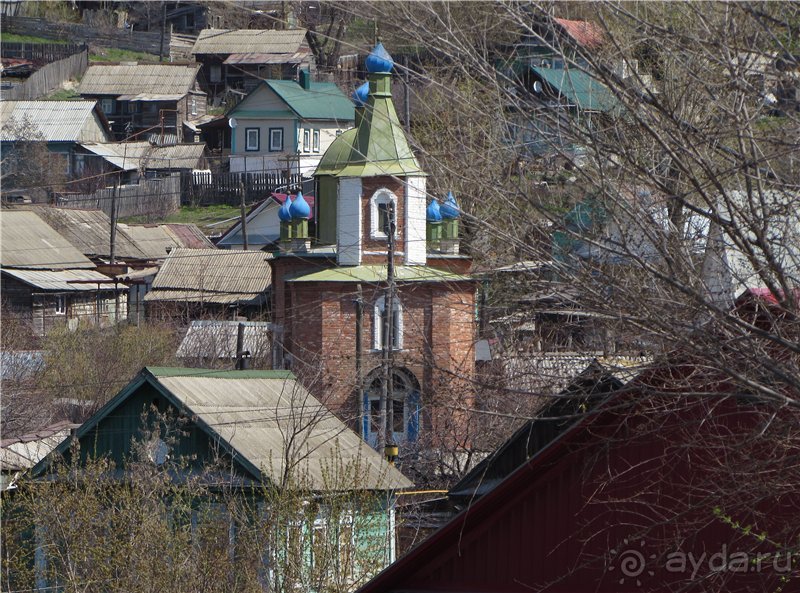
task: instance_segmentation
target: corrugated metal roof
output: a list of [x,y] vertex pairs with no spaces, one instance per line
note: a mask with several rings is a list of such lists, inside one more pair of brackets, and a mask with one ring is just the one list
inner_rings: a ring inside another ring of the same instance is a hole
[[0,264],[5,267],[57,269],[69,269],[73,268],[90,269],[96,267],[91,261],[43,220],[33,212],[18,210],[3,210],[0,216]]
[[604,43],[605,37],[603,29],[597,24],[592,22],[580,20],[572,20],[560,18],[555,18],[554,21],[561,26],[566,33],[575,41],[586,48],[590,49],[598,47]]
[[135,225],[119,224],[117,228],[122,230],[149,259],[163,259],[167,257],[167,249],[172,249],[185,247],[193,249],[200,248],[212,249],[213,245],[194,224],[147,224]]
[[[386,266],[376,265],[365,265],[361,266],[339,267],[317,271],[288,280],[290,282],[385,282],[387,278],[387,271]],[[471,277],[424,266],[395,266],[395,279],[399,282],[438,282],[468,280],[472,280]]]
[[570,103],[583,110],[600,111],[612,111],[620,107],[620,103],[608,88],[585,72],[577,69],[551,68],[532,67],[532,70],[554,89],[556,93],[562,96]]
[[255,52],[230,54],[223,63],[228,65],[287,64],[300,64],[310,55],[310,49],[302,47],[299,51],[282,53],[261,53]]
[[69,436],[71,431],[80,425],[62,421],[32,433],[11,439],[6,439],[0,442],[0,471],[18,471],[30,469]]
[[40,135],[45,142],[78,142],[82,139],[81,132],[87,120],[91,117],[96,101],[82,101],[0,101],[0,141],[11,142],[18,140],[18,127],[28,125],[24,122],[29,122],[33,133]]
[[236,359],[237,347],[238,327],[240,323],[244,325],[244,350],[249,351],[252,357],[256,358],[268,354],[271,349],[271,324],[267,322],[251,322],[204,320],[193,320],[177,351],[177,357],[186,358]]
[[149,95],[152,100],[168,96],[185,96],[194,85],[200,65],[136,64],[120,64],[116,65],[90,65],[83,77],[77,92],[82,95]]
[[[147,368],[157,381],[230,446],[240,462],[246,462],[276,484],[282,484],[285,475],[292,475],[298,482],[294,486],[315,491],[351,489],[378,490],[407,488],[413,484],[389,464],[319,402],[290,373],[270,371],[232,371],[212,372],[202,369],[179,369]],[[347,483],[337,483],[336,470],[340,468],[358,475],[338,476]]]
[[206,29],[201,31],[192,49],[192,54],[233,54],[256,53],[279,54],[297,51],[305,42],[306,29],[276,30],[240,30]]
[[168,256],[153,282],[152,289],[145,297],[146,301],[172,300],[229,303],[236,302],[263,302],[265,294],[271,283],[271,270],[267,260],[270,255],[260,251],[243,251],[208,249],[175,249]]
[[164,169],[201,169],[205,148],[205,143],[188,143],[160,146],[156,146],[146,141],[111,144],[107,143],[102,144],[90,143],[81,144],[85,149],[104,158],[118,168],[126,170],[147,169],[155,170]]
[[13,269],[3,268],[2,273],[7,274],[29,285],[41,290],[72,292],[122,289],[126,289],[124,285],[115,286],[114,282],[107,276],[93,270],[61,270],[55,271],[43,270]]
[[301,118],[315,120],[336,120],[341,122],[354,121],[355,117],[354,105],[334,83],[311,82],[308,90],[304,89],[299,83],[289,80],[268,80],[263,82],[268,86]]
[[[32,210],[85,255],[105,257],[110,255],[111,220],[102,210],[86,210],[62,208],[39,205],[28,207]],[[125,259],[147,259],[147,255],[123,232],[118,228],[115,249],[117,257]]]

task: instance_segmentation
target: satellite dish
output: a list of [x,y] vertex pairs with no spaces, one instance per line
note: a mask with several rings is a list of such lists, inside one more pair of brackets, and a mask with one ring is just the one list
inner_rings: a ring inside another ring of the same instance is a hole
[[543,88],[541,82],[536,80],[533,84],[533,89],[535,93],[541,93]]
[[229,121],[229,126],[231,129],[235,129],[238,125],[238,123],[236,119],[234,118],[230,118]]

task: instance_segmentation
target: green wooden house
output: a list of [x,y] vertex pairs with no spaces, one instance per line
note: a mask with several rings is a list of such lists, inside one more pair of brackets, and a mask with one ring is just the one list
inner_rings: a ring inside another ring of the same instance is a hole
[[[394,511],[395,492],[413,485],[396,468],[389,464],[321,404],[287,371],[217,371],[202,369],[146,367],[124,389],[32,469],[34,480],[52,480],[86,470],[94,458],[107,461],[106,477],[114,485],[134,480],[134,467],[166,472],[175,484],[201,483],[207,504],[192,503],[192,529],[203,508],[222,512],[236,500],[246,500],[250,521],[270,523],[269,543],[258,554],[264,561],[259,573],[272,590],[291,589],[320,590],[328,578],[356,585],[395,560]],[[318,574],[322,546],[336,554],[335,570],[326,566],[327,574]],[[238,532],[245,532],[240,516],[236,525],[231,518],[230,545],[233,551]],[[38,551],[37,563],[46,566],[46,553]],[[292,575],[283,574],[286,566],[292,566]],[[37,578],[37,586],[47,583],[43,578]],[[342,551],[345,540],[351,549]]]

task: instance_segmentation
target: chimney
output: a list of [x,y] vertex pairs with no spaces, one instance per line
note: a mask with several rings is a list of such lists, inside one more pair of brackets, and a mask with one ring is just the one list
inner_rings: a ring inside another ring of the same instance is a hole
[[311,82],[311,74],[309,69],[301,69],[299,72],[299,83],[304,90],[310,90]]

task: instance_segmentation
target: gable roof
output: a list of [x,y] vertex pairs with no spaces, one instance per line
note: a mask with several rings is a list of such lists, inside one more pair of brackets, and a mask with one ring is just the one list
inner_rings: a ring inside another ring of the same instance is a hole
[[125,224],[119,223],[118,230],[124,232],[145,255],[149,259],[165,259],[169,250],[177,248],[202,249],[213,249],[213,245],[210,241],[195,224],[179,223],[139,224]]
[[100,156],[113,165],[123,170],[196,169],[201,168],[206,147],[205,143],[185,143],[160,146],[154,145],[147,141],[114,143],[82,143],[82,147],[96,155]]
[[[354,105],[334,83],[310,82],[310,89],[304,89],[298,82],[291,80],[267,80],[262,83],[278,96],[299,118],[309,120],[331,120],[341,122],[347,122],[354,121],[355,117]],[[254,91],[227,114],[231,116],[246,109],[249,98],[254,95]]]
[[[367,490],[388,490],[408,487],[412,484],[395,468],[391,466],[311,395],[289,371],[212,371],[201,369],[147,367],[126,387],[78,429],[75,436],[80,439],[100,424],[145,383],[152,385],[174,406],[193,419],[197,429],[203,431],[255,479],[265,479],[274,484],[282,485],[287,474],[296,480],[293,486],[314,491],[340,490],[344,487]],[[351,481],[344,486],[331,475],[340,466],[357,474],[358,485],[354,486]],[[70,445],[68,438],[57,447],[56,453],[63,453]],[[34,475],[46,469],[47,458],[34,469]]]
[[192,320],[190,325],[177,351],[177,358],[194,358],[235,359],[237,355],[238,327],[241,323],[244,327],[244,340],[243,347],[254,358],[266,356],[271,351],[272,329],[272,324],[268,322],[212,320]]
[[546,68],[531,66],[533,72],[549,85],[558,96],[563,97],[569,103],[583,110],[608,112],[619,108],[620,103],[608,88],[585,72],[579,69],[555,68]]
[[175,248],[169,255],[153,281],[152,289],[145,297],[145,301],[186,301],[224,304],[233,303],[261,304],[265,302],[267,289],[271,286],[271,269],[267,261],[270,255],[260,251],[250,251],[207,249],[195,249]]
[[251,53],[274,54],[282,54],[290,52],[296,52],[305,41],[306,29],[272,30],[244,30],[203,29],[199,34],[191,51],[192,54],[242,54]]
[[[287,194],[275,192],[273,192],[270,197],[254,204],[250,209],[246,216],[246,221],[249,224],[263,213],[270,206],[280,206],[285,202]],[[217,246],[224,245],[237,244],[241,244],[241,219],[226,229],[216,243]],[[260,235],[254,235],[248,227],[248,241],[251,246],[257,244],[270,244],[278,238]],[[314,211],[315,199],[313,195],[303,195],[312,210],[308,220],[314,220]],[[274,208],[276,219],[277,221],[277,208]],[[294,198],[297,194],[289,194]]]
[[33,101],[0,101],[0,141],[13,142],[21,139],[13,124],[30,126],[32,132],[37,135],[41,135],[41,139],[48,142],[78,142],[82,140],[82,132],[87,122],[96,113],[107,134],[108,128],[105,118],[96,106],[97,102],[89,100],[63,101]]
[[118,96],[127,100],[177,100],[187,94],[194,85],[200,65],[196,64],[183,65],[122,63],[115,65],[90,65],[82,79],[77,92],[82,95],[103,95]]
[[30,469],[54,449],[69,435],[71,431],[80,426],[66,421],[61,421],[54,424],[20,436],[0,441],[0,470],[4,472]]
[[[26,207],[34,212],[85,255],[102,257],[110,255],[111,220],[102,210],[83,210],[40,205]],[[120,258],[127,259],[147,259],[148,257],[119,227],[116,236],[115,255]]]
[[562,27],[565,33],[577,43],[587,49],[592,49],[598,47],[604,43],[605,39],[604,31],[597,23],[581,20],[572,20],[560,18],[555,18],[554,22]]
[[0,264],[4,267],[59,270],[74,269],[94,269],[96,265],[34,212],[18,210],[3,210],[0,216]]

